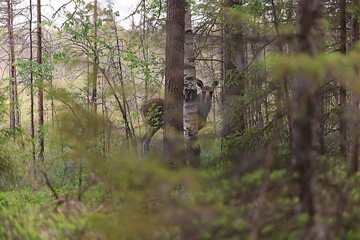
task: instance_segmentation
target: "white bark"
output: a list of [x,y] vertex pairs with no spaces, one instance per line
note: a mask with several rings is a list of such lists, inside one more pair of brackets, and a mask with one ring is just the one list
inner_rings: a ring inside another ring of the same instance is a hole
[[198,113],[197,98],[196,75],[195,61],[194,46],[194,40],[192,31],[191,14],[190,0],[186,0],[185,23],[185,44],[184,49],[185,53],[184,60],[184,105],[183,109],[184,119],[184,131],[185,153],[185,159],[187,164],[190,164],[196,167],[200,166],[200,147],[198,144]]

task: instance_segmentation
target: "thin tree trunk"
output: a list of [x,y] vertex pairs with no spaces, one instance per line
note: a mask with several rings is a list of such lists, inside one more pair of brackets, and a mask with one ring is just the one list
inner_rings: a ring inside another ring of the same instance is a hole
[[[341,84],[339,92],[340,94],[340,108],[341,110],[339,114],[340,122],[339,126],[340,144],[340,155],[344,157],[346,157],[346,148],[347,144],[346,137],[346,122],[344,118],[344,111],[346,108],[346,90],[343,84]],[[346,0],[340,0],[340,51],[342,54],[346,54]]]
[[176,169],[185,164],[184,163],[183,158],[184,145],[183,122],[183,99],[184,77],[184,33],[185,23],[184,19],[185,15],[185,0],[168,0],[167,5],[166,39],[166,55],[165,88],[164,113],[163,155],[164,159],[164,164],[172,169]]
[[[351,107],[352,111],[355,116],[351,123],[351,128],[349,156],[350,172],[354,173],[358,171],[358,142],[359,120],[358,116],[359,112],[359,102],[358,95],[353,91],[352,90],[351,103]],[[359,23],[357,19],[356,15],[352,18],[351,22],[352,38],[352,47],[359,39]],[[360,1],[356,0],[352,0],[352,3],[354,7],[358,7]],[[356,65],[355,73],[359,75],[359,69]]]
[[[95,114],[97,111],[97,82],[98,68],[99,58],[97,48],[97,43],[95,40],[94,45],[94,57],[92,83],[92,101],[91,99],[92,109]],[[93,20],[94,28],[94,37],[96,40],[97,36],[97,18],[98,14],[97,10],[98,6],[98,1],[96,0],[94,0],[94,16]]]
[[[140,117],[141,113],[140,115],[140,110],[139,105],[137,99],[137,93],[135,81],[134,80],[132,81],[134,90],[135,101],[136,111],[139,116],[137,118],[137,122],[139,134],[139,137],[141,140],[142,136],[142,132]],[[133,78],[133,74],[131,77]]]
[[80,157],[79,164],[79,170],[78,175],[79,173],[78,180],[78,190],[77,199],[80,203],[82,195],[82,193],[81,195],[82,191],[82,160]]
[[214,135],[217,135],[216,120],[216,101],[217,95],[216,91],[214,91],[214,95],[212,99],[212,112],[213,116],[212,114],[213,122],[213,131]]
[[35,136],[34,115],[34,90],[32,62],[33,62],[33,44],[32,25],[33,21],[32,4],[32,0],[30,0],[30,13],[29,26],[30,56],[30,105],[31,103],[30,110],[31,130],[31,135],[32,153],[32,157],[34,172],[34,188],[37,189],[37,175],[36,154]]
[[[142,51],[144,60],[146,63],[146,72],[149,72],[149,67],[147,62],[148,60],[148,49],[146,45],[146,7],[146,0],[143,0],[143,26],[142,30],[143,30],[141,38],[140,38],[142,46]],[[148,86],[149,84],[147,76],[145,76],[145,81],[144,79],[145,85],[145,100],[148,100],[148,96],[149,92]]]
[[6,0],[7,2],[8,25],[9,45],[10,50],[9,61],[10,74],[9,75],[10,81],[9,79],[10,91],[10,128],[14,130],[15,128],[15,116],[14,97],[14,84],[13,77],[14,71],[13,73],[12,58],[12,51],[14,42],[13,41],[13,35],[12,24],[11,15],[12,17],[11,10],[11,4],[12,4],[10,0]]
[[[55,125],[55,109],[54,102],[54,98],[55,97],[51,96],[51,117],[52,129],[54,129]],[[53,88],[53,86],[52,77],[50,81],[51,88]]]
[[[102,77],[101,80],[102,80],[101,83],[102,87],[101,88],[101,99],[102,115],[103,119],[106,119],[106,106],[105,83],[104,77]],[[104,124],[102,131],[101,137],[101,141],[102,151],[104,159],[106,159],[106,127]]]
[[10,103],[10,129],[11,127],[14,131],[16,127],[20,127],[20,122],[18,102],[17,85],[16,75],[15,56],[15,49],[13,25],[14,18],[13,7],[14,4],[12,0],[6,0],[7,2],[8,25],[9,44],[10,52],[9,66],[10,68]]
[[[38,95],[38,115],[39,121],[38,119],[39,131],[39,145],[38,160],[43,162],[44,158],[44,136],[43,127],[44,123],[43,96],[43,87],[42,78],[39,84]],[[41,0],[37,0],[37,23],[38,21],[37,30],[37,62],[39,66],[42,64],[42,43],[41,14]]]
[[[221,63],[220,71],[221,75],[220,94],[220,108],[221,122],[221,126],[224,126],[225,122],[224,114],[225,100],[225,95],[224,91],[225,91],[224,87],[225,79],[225,63],[224,59],[225,47],[225,39],[224,30],[225,26],[224,19],[222,19],[220,29],[221,45],[220,54],[222,62]],[[224,9],[221,10],[222,15],[224,15]],[[221,150],[223,150],[223,144],[221,144]],[[221,134],[222,136],[222,129],[220,129]]]
[[185,15],[185,31],[184,60],[184,104],[183,108],[184,120],[184,132],[185,154],[185,162],[195,167],[200,167],[200,147],[198,141],[198,113],[197,98],[196,75],[195,61],[194,44],[194,39],[192,29],[190,0],[186,0]]
[[91,100],[90,95],[91,97],[90,91],[91,83],[90,74],[91,76],[90,71],[90,60],[88,55],[87,58],[87,79],[86,86],[87,102],[87,107],[90,111],[91,105]]
[[325,126],[326,120],[325,115],[327,111],[327,103],[326,94],[324,90],[326,88],[321,88],[323,89],[318,89],[317,94],[318,94],[317,98],[319,99],[319,104],[320,104],[318,117],[319,117],[320,126],[319,141],[320,145],[319,143],[320,150],[319,151],[320,155],[325,155],[326,150],[325,147],[325,138],[326,124]]
[[[15,47],[14,38],[12,46],[13,47],[12,51],[13,51],[12,57],[13,69],[12,71],[14,75],[13,74],[14,93],[14,98],[15,116],[15,122],[16,126],[20,128],[21,127],[20,116],[20,109],[18,97],[18,87],[16,74],[15,57]],[[14,14],[13,7],[14,5],[13,0],[12,1],[11,8],[11,12],[12,18],[11,16],[12,22],[12,36],[14,36],[13,32],[14,20]]]

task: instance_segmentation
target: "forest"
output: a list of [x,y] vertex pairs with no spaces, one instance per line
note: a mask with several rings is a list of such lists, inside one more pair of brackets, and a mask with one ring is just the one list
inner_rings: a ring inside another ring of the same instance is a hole
[[115,0],[57,0],[56,7],[48,0],[0,0],[0,170],[0,239],[157,239],[186,240],[195,239],[272,239],[276,240],[307,239],[360,239],[360,185],[359,163],[360,98],[360,47],[359,38],[360,0],[128,0],[130,10],[126,15]]

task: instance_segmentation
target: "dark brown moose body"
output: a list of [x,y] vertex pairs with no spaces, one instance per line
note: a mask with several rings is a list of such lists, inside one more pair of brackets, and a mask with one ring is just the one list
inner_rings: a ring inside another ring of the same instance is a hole
[[[147,127],[146,133],[141,140],[142,153],[145,155],[148,155],[150,142],[155,133],[163,126],[163,112],[164,100],[160,98],[155,98],[148,101],[141,106],[141,114],[144,122]],[[219,83],[215,80],[210,88],[210,86],[203,86],[203,82],[197,78],[197,84],[201,90],[196,99],[198,108],[198,130],[202,129],[205,125],[206,119],[210,110],[211,106],[211,102],[214,89]]]

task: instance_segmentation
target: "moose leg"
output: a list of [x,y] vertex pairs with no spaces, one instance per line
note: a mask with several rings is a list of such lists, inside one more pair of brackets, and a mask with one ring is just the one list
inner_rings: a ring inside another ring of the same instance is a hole
[[148,127],[148,128],[145,134],[141,139],[142,154],[145,156],[148,155],[149,151],[149,147],[151,140],[154,135],[159,129],[159,128]]

